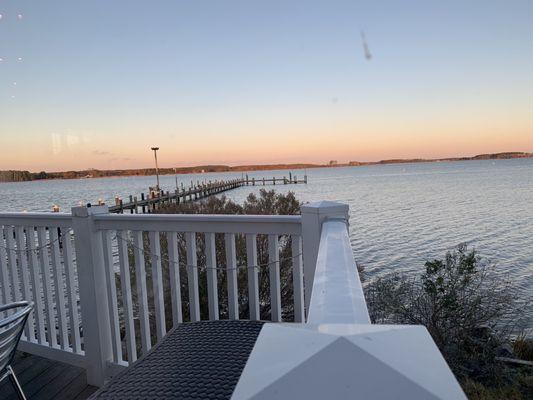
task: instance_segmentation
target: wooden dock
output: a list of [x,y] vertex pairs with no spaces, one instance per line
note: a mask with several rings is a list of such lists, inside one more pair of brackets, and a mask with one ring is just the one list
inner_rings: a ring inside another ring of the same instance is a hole
[[182,184],[181,188],[177,188],[174,192],[159,190],[146,194],[142,193],[140,197],[130,195],[127,202],[117,196],[115,199],[115,205],[109,207],[109,213],[122,213],[126,212],[135,213],[149,213],[164,205],[175,204],[199,200],[214,195],[230,190],[246,186],[286,185],[291,184],[307,184],[307,176],[300,180],[295,176],[277,178],[249,178],[248,176],[240,179],[203,182],[191,183],[190,187],[186,188]]

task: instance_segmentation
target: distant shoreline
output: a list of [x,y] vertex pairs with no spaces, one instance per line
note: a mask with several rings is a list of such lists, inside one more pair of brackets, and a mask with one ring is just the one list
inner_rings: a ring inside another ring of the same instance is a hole
[[[482,154],[471,157],[460,157],[433,159],[392,159],[370,162],[352,161],[348,163],[339,163],[332,161],[327,164],[311,164],[304,163],[282,164],[248,165],[233,166],[221,165],[208,165],[188,167],[164,168],[159,169],[159,175],[188,174],[228,172],[251,172],[255,171],[324,168],[329,168],[355,166],[384,165],[391,164],[444,162],[511,159],[520,158],[533,158],[533,153],[519,152],[505,152],[501,153]],[[41,180],[64,179],[72,179],[137,176],[149,176],[157,174],[155,168],[144,168],[140,169],[104,170],[95,169],[76,171],[48,172],[35,172],[11,170],[5,171],[0,171],[0,182],[19,182]]]

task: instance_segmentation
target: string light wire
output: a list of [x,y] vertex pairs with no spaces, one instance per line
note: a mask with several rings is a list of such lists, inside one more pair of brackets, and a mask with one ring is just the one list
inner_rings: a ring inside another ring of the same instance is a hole
[[[265,263],[254,265],[242,265],[234,267],[225,267],[193,265],[187,264],[183,265],[179,261],[175,261],[161,255],[152,253],[148,250],[136,245],[133,241],[118,234],[115,234],[111,240],[123,241],[132,247],[137,249],[143,252],[143,254],[178,266],[182,268],[196,268],[202,270],[220,270],[227,271],[245,269],[255,269],[259,270],[284,261],[292,260],[301,256],[301,253]],[[4,249],[4,250],[17,253],[32,252],[38,253],[44,249],[50,247],[57,242],[61,240],[61,235],[57,235],[59,236],[53,240],[48,241],[46,244],[31,248],[13,248],[6,246],[0,246],[0,249]]]
[[211,267],[207,266],[191,265],[187,264],[183,265],[178,261],[174,261],[162,256],[157,254],[153,254],[149,251],[136,245],[132,240],[123,237],[117,234],[116,233],[113,239],[119,239],[125,242],[135,248],[141,251],[146,255],[157,258],[161,261],[165,261],[171,264],[177,265],[178,267],[187,268],[195,268],[205,270],[220,270],[227,271],[243,269],[259,269],[278,263],[285,261],[291,260],[301,256],[303,254],[298,252],[298,254],[265,263],[254,265],[242,265],[234,267]]

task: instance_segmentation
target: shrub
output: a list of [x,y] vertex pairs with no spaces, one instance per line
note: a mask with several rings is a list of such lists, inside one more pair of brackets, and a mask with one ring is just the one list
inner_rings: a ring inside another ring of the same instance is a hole
[[519,385],[509,385],[502,387],[488,387],[478,382],[466,378],[462,383],[462,387],[470,400],[525,400],[526,398],[522,392]]
[[527,337],[523,334],[520,334],[513,342],[513,350],[516,356],[520,359],[528,361],[533,361],[533,339]]
[[520,296],[510,280],[495,273],[495,265],[480,258],[475,250],[471,250],[464,243],[452,251],[447,253],[444,259],[425,262],[425,271],[418,277],[409,277],[397,274],[375,280],[367,285],[365,293],[372,321],[376,323],[396,323],[425,325],[456,376],[472,390],[478,390],[481,386],[496,387],[502,385],[508,390],[507,384],[516,379],[515,370],[498,361],[496,357],[509,346],[511,335],[521,323],[522,319]]

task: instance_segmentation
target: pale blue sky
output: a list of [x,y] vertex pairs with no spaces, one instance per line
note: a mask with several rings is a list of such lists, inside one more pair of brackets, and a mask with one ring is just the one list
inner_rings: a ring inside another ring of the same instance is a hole
[[[0,144],[14,150],[0,160],[0,168],[42,169],[140,167],[150,163],[149,145],[156,144],[163,148],[163,165],[300,161],[357,160],[418,156],[445,156],[509,150],[533,151],[533,5],[532,1],[186,1],[117,1],[1,0],[0,11]],[[373,58],[365,61],[359,31],[364,28]]]

